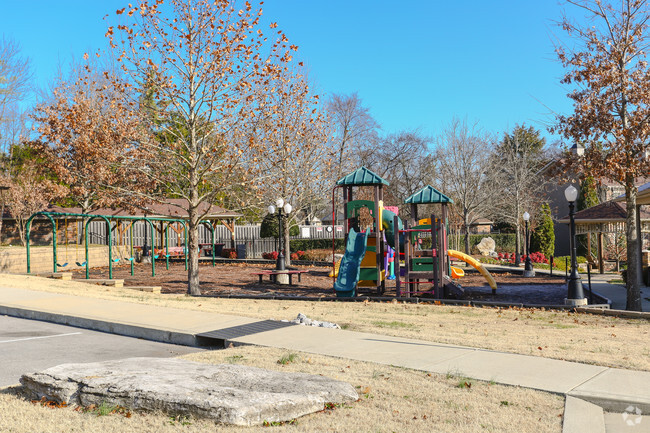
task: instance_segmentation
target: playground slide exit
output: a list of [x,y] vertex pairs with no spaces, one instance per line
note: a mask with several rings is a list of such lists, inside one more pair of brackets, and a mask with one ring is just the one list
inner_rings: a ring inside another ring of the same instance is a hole
[[484,268],[482,264],[470,256],[458,251],[449,249],[448,251],[448,255],[463,261],[469,264],[479,271],[487,281],[494,292],[498,288],[495,281],[491,274]]

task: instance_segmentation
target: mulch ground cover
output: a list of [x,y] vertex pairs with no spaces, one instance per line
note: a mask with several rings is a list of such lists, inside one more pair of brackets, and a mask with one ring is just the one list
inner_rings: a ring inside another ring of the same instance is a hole
[[[199,277],[202,294],[209,296],[242,295],[283,297],[288,296],[310,297],[315,299],[336,296],[332,286],[332,278],[328,277],[331,267],[309,266],[300,266],[295,268],[309,271],[301,275],[301,281],[297,282],[297,275],[293,276],[294,285],[280,285],[272,283],[265,275],[261,284],[255,272],[274,268],[273,264],[258,264],[240,263],[218,264],[214,268],[210,262],[200,264]],[[531,278],[507,272],[496,272],[492,274],[498,285],[497,293],[493,294],[486,281],[480,274],[467,270],[466,275],[457,281],[465,290],[464,299],[500,302],[557,305],[562,304],[566,295],[566,285],[563,275],[550,277],[546,275],[539,274]],[[125,286],[161,286],[163,294],[175,293],[179,294],[187,292],[187,274],[182,263],[171,263],[168,271],[164,262],[156,262],[156,276],[152,277],[150,264],[136,264],[134,276],[130,275],[130,265],[113,266],[113,279],[124,279]],[[108,278],[108,267],[90,269],[90,278]],[[385,296],[395,296],[395,281],[387,281]],[[75,279],[85,278],[85,270],[73,270]],[[360,294],[372,296],[377,295],[376,291],[369,289],[360,289]]]

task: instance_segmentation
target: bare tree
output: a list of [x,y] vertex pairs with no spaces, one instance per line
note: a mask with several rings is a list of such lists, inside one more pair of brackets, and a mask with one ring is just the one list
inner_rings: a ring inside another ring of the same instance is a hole
[[541,167],[543,160],[545,141],[534,127],[518,126],[513,129],[512,133],[505,133],[502,141],[492,156],[492,163],[496,170],[491,182],[491,187],[495,190],[499,191],[500,199],[494,203],[493,214],[501,221],[511,224],[516,230],[515,245],[516,263],[519,263],[519,257],[521,249],[521,238],[523,222],[523,213],[528,212],[534,218],[543,201],[542,196],[544,185],[536,175]]
[[577,24],[565,17],[560,24],[576,44],[574,49],[558,46],[556,50],[560,61],[567,71],[561,82],[575,88],[567,95],[573,100],[575,109],[571,115],[558,117],[558,123],[553,130],[563,134],[567,138],[585,145],[584,156],[579,158],[567,155],[565,168],[618,182],[625,187],[626,203],[626,228],[628,265],[627,276],[627,309],[641,311],[640,285],[642,280],[639,253],[640,247],[636,178],[650,173],[650,85],[647,53],[649,38],[650,3],[646,0],[623,0],[613,3],[600,0],[572,0],[567,1],[587,14],[590,21],[583,25]]
[[[402,204],[405,199],[427,184],[427,180],[431,158],[429,148],[432,138],[426,136],[418,129],[400,131],[378,139],[377,144],[360,147],[357,157],[362,165],[369,168],[391,183],[385,194],[386,203]],[[406,209],[409,213],[411,209]]]
[[337,150],[338,158],[338,169],[336,173],[338,178],[342,176],[344,172],[352,167],[346,163],[352,157],[358,149],[375,145],[378,137],[377,132],[380,126],[371,115],[369,109],[362,105],[362,101],[355,92],[350,95],[332,94],[329,99],[327,104],[327,108],[335,133],[334,142]]
[[6,110],[14,107],[16,103],[21,101],[28,95],[31,90],[32,82],[32,73],[29,59],[20,55],[20,47],[16,42],[3,36],[0,40],[0,122],[4,122],[9,114]]
[[[281,197],[294,206],[290,220],[297,214],[310,208],[316,198],[326,196],[332,184],[332,154],[328,145],[330,134],[324,115],[318,111],[318,95],[311,94],[309,84],[301,74],[288,72],[277,78],[273,96],[274,102],[270,104],[271,110],[260,109],[260,117],[256,122],[255,139],[260,145],[254,146],[247,163],[256,165],[255,172],[264,173],[264,178],[258,189],[262,196],[264,205],[270,204]],[[286,263],[290,264],[291,258],[289,230],[290,224],[288,220],[283,229]]]
[[188,293],[200,295],[198,256],[198,228],[204,215],[200,205],[214,201],[245,182],[253,184],[259,178],[242,164],[256,142],[250,132],[250,124],[257,114],[275,90],[271,83],[285,68],[297,47],[289,44],[286,36],[272,23],[272,37],[265,35],[260,23],[261,7],[254,10],[249,2],[198,0],[169,0],[168,5],[162,6],[163,1],[143,2],[117,11],[119,25],[109,27],[107,34],[124,72],[131,80],[120,84],[134,87],[146,82],[159,104],[149,108],[155,110],[157,122],[154,126],[161,140],[148,146],[151,168],[148,173],[162,184],[164,191],[187,200],[189,243]]
[[[21,56],[19,45],[14,41],[3,36],[0,40],[0,157],[2,157],[2,165],[0,171],[7,181],[11,181],[11,171],[8,164],[12,161],[11,154],[11,147],[17,143],[20,136],[24,131],[25,119],[18,107],[18,103],[27,97],[31,90],[32,82],[32,75],[30,63],[28,58]],[[0,199],[0,238],[2,231],[2,220],[1,216],[4,212],[7,194],[1,194]]]
[[492,206],[492,198],[495,192],[490,186],[490,180],[495,168],[492,162],[491,155],[494,149],[494,140],[492,136],[479,128],[478,124],[468,125],[466,120],[455,118],[446,128],[436,141],[436,162],[435,173],[442,190],[454,200],[454,204],[451,208],[461,219],[465,234],[465,253],[470,254],[469,236],[470,227],[478,218],[486,214]]

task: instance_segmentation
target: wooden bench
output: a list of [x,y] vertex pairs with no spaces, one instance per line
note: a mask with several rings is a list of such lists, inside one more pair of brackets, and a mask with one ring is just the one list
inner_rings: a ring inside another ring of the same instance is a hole
[[289,279],[289,285],[292,285],[292,275],[298,275],[298,282],[302,281],[301,280],[301,274],[310,272],[306,270],[286,270],[282,271],[276,270],[265,270],[263,271],[251,273],[251,275],[257,275],[259,278],[259,283],[263,283],[263,276],[268,275],[271,282],[276,282],[276,276],[281,274],[284,275],[288,275]]
[[[168,253],[170,257],[181,257],[185,255],[185,247],[179,246],[177,247],[169,247],[168,249]],[[155,248],[154,251],[154,255],[158,256],[159,257],[165,257],[167,249],[163,248]]]

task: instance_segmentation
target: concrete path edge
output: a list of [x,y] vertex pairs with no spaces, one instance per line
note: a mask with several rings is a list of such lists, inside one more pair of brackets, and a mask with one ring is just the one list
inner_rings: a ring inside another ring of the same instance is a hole
[[0,314],[27,319],[44,321],[109,333],[125,336],[145,339],[153,341],[189,346],[198,346],[196,336],[193,334],[171,331],[167,331],[139,326],[105,321],[89,318],[25,309],[0,305]]

